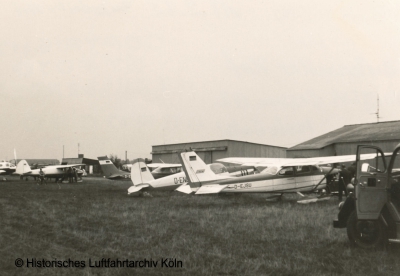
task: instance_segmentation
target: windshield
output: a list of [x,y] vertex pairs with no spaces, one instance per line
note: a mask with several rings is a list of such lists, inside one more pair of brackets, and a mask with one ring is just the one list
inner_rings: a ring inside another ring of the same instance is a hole
[[265,169],[260,173],[264,174],[268,174],[275,175],[277,172],[278,168],[274,166],[270,167],[269,167]]

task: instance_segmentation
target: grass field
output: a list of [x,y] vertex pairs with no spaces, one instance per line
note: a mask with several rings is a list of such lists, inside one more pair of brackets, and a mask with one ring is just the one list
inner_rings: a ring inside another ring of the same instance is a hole
[[[209,195],[201,196],[186,195],[175,192],[152,192],[153,197],[127,197],[126,190],[131,182],[119,182],[97,178],[85,178],[84,183],[36,185],[33,181],[22,181],[15,177],[9,177],[9,181],[0,183],[0,271],[1,275],[188,275],[400,275],[400,249],[394,245],[384,252],[366,251],[350,248],[345,229],[333,229],[332,220],[338,215],[337,198],[308,205],[296,204],[297,196],[286,196],[282,202],[266,202],[266,194]],[[89,267],[89,258],[92,265],[104,258],[114,260],[152,260],[158,262],[157,267],[131,268]],[[60,267],[38,268],[26,268],[26,261],[33,258],[37,260],[58,261],[68,260],[85,262],[85,268],[64,268]],[[160,267],[164,259],[180,261],[183,267]],[[16,258],[21,258],[25,263],[20,269],[15,266]]]

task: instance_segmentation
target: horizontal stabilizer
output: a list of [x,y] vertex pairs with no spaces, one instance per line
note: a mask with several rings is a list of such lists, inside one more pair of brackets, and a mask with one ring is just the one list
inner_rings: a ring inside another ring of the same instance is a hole
[[185,185],[187,184],[183,185],[182,185],[175,190],[186,194],[191,194],[193,192],[190,186],[191,185]]
[[144,188],[151,186],[147,184],[145,184],[143,185],[131,186],[128,190],[128,195],[134,193],[135,193],[139,191]]
[[221,192],[222,190],[228,186],[229,185],[203,185],[197,190],[196,194],[212,194]]
[[313,203],[323,201],[329,200],[330,198],[330,196],[326,197],[316,198],[309,199],[305,199],[297,201],[297,203],[304,204]]

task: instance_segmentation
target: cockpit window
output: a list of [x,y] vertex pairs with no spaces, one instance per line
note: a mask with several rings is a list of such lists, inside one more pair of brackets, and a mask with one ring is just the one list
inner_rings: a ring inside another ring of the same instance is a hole
[[223,165],[219,163],[212,163],[214,164],[210,164],[210,169],[216,174],[226,173],[227,171],[226,167]]
[[278,169],[276,168],[278,167],[273,166],[271,167],[269,167],[265,169],[260,173],[265,174],[263,173],[267,174],[274,175],[276,174]]

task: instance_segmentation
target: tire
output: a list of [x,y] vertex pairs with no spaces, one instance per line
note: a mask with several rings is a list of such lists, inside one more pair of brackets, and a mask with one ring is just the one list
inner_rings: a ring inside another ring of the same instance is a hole
[[357,216],[355,209],[350,215],[347,221],[347,233],[351,246],[355,246],[366,249],[382,249],[386,240],[386,230],[381,220],[366,220],[358,221]]

